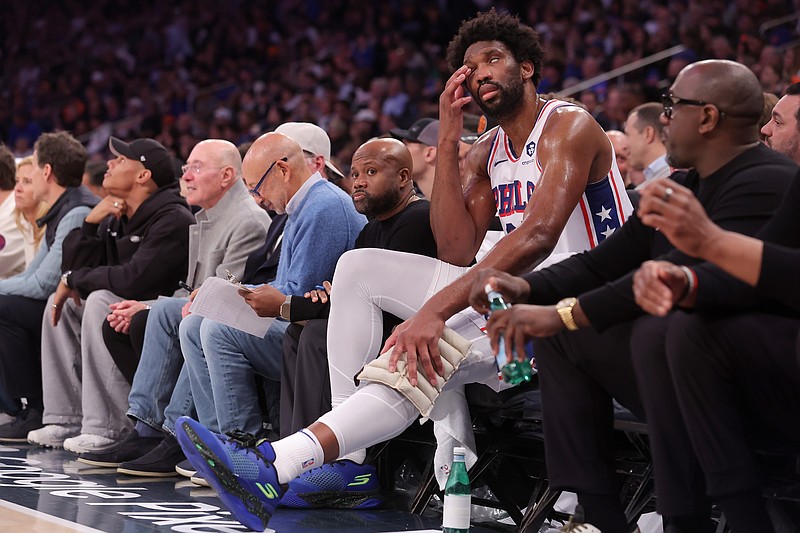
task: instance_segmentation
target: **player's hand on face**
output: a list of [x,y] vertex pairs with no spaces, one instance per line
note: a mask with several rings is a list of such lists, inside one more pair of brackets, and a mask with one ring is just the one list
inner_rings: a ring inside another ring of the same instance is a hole
[[439,141],[456,142],[460,139],[463,128],[463,107],[472,101],[472,97],[464,90],[464,85],[471,71],[468,66],[462,66],[454,72],[448,80],[440,97],[439,128]]
[[86,217],[86,221],[90,223],[99,223],[108,216],[112,215],[116,218],[120,218],[126,211],[127,207],[124,199],[112,195],[108,195],[99,202]]

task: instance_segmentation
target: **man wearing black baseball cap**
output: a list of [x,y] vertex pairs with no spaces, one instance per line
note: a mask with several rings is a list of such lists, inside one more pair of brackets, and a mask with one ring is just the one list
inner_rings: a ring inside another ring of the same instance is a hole
[[172,157],[165,147],[156,140],[147,138],[139,139],[127,143],[113,136],[109,140],[109,149],[116,156],[121,156],[127,159],[138,161],[150,172],[153,182],[160,188],[175,183],[177,179],[174,169]]
[[[44,403],[43,428],[29,432],[28,440],[45,446],[59,447],[81,432],[81,421],[89,433],[129,431],[129,423],[123,415],[116,417],[108,413],[83,419],[83,405],[115,405],[126,402],[129,387],[104,345],[101,327],[109,313],[109,305],[127,299],[146,300],[172,294],[186,274],[189,248],[189,227],[195,220],[180,192],[169,151],[154,139],[138,139],[129,143],[111,137],[109,147],[114,156],[109,160],[102,186],[109,192],[87,216],[81,228],[71,233],[64,239],[61,281],[49,300],[42,328],[42,348]],[[97,383],[114,382],[107,396],[99,397]],[[80,442],[81,449],[90,449],[106,443],[99,436],[95,441]]]
[[401,140],[408,148],[412,155],[412,178],[418,191],[427,198],[431,198],[437,158],[437,149],[439,120],[431,118],[420,118],[406,130],[400,129],[393,129],[389,131],[393,137]]

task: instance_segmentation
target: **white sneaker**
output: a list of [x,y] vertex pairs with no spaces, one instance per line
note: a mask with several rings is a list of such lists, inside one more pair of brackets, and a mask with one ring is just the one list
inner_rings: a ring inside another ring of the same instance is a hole
[[197,475],[190,477],[190,480],[194,485],[207,487],[211,487],[210,483],[202,477]]
[[81,429],[76,425],[66,425],[50,424],[28,433],[27,438],[29,443],[52,448],[63,448],[64,440],[79,434]]
[[90,452],[101,452],[115,445],[118,441],[114,439],[92,434],[82,434],[69,438],[63,441],[63,445],[64,449],[78,454]]

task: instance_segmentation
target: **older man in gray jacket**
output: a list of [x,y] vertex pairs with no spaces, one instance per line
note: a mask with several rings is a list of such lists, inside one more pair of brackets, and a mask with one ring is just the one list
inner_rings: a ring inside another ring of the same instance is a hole
[[[197,287],[209,276],[225,276],[227,270],[241,276],[247,256],[263,242],[270,223],[269,216],[253,200],[243,183],[241,171],[241,157],[235,146],[227,140],[204,140],[194,147],[183,170],[187,203],[203,208],[196,214],[196,223],[189,227],[189,258],[187,283]],[[118,370],[102,339],[102,330],[99,324],[91,339],[83,338],[83,343],[91,342],[94,348],[84,355],[91,360],[88,364],[100,378],[83,386],[82,417],[80,408],[70,407],[71,416],[49,416],[46,401],[44,422],[51,424],[29,434],[29,442],[52,447],[62,447],[76,453],[95,452],[110,447],[132,432],[132,424],[125,414],[131,389]],[[189,299],[173,297],[150,302],[124,301],[113,304],[115,316],[129,316],[136,311],[151,309],[147,321],[143,357],[132,386],[131,398],[153,397],[155,384],[162,385],[155,390],[168,389],[164,401],[168,401],[183,361],[177,338],[178,326],[189,305]],[[69,395],[69,376],[57,375],[54,371],[44,386],[63,393],[62,403],[69,405],[76,402]],[[53,339],[48,349],[61,351],[71,349],[69,339]],[[107,306],[101,313],[100,325],[110,313]]]

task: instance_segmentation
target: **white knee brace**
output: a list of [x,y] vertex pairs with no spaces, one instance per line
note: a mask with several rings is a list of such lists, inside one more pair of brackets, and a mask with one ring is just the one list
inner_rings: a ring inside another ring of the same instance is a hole
[[407,376],[407,353],[403,354],[398,362],[395,372],[390,372],[388,367],[392,349],[387,351],[366,365],[358,375],[356,379],[373,382],[381,383],[396,390],[405,396],[420,412],[423,417],[427,417],[443,387],[453,373],[467,356],[472,347],[472,343],[451,329],[445,328],[442,337],[438,342],[442,362],[444,369],[444,377],[437,375],[437,382],[435,387],[425,378],[423,369],[418,366],[418,383],[416,387],[412,386]]

